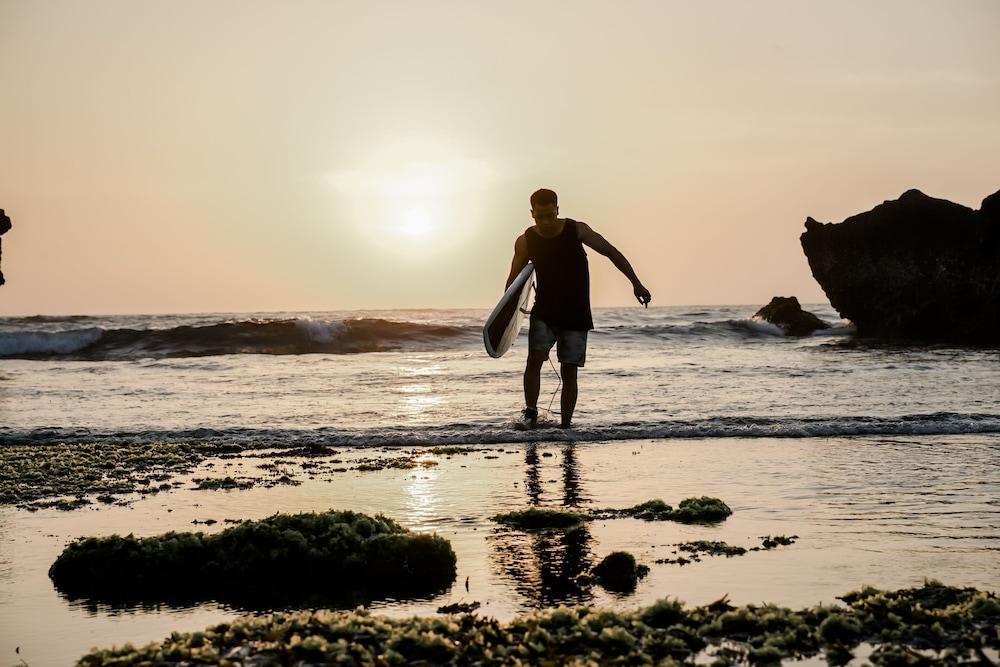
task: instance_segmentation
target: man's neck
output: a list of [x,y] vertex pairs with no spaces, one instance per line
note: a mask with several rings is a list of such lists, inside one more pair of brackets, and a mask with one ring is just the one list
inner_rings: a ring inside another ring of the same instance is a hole
[[540,225],[536,223],[535,228],[537,233],[544,238],[553,238],[561,233],[565,225],[565,219],[561,218],[557,218],[555,223],[545,226],[544,228]]

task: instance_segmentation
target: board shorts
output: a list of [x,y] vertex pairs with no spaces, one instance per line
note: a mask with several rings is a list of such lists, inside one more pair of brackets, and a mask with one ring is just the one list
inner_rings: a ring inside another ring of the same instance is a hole
[[560,363],[582,367],[585,365],[588,330],[571,330],[552,327],[539,318],[532,316],[529,323],[528,346],[529,351],[543,353],[547,355],[555,344],[557,349],[557,358]]

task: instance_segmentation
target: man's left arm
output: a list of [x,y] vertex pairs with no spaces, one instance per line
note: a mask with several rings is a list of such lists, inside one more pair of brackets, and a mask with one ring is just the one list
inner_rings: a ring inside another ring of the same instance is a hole
[[600,234],[596,232],[586,223],[578,222],[577,228],[580,241],[597,252],[609,258],[616,268],[620,271],[629,279],[633,286],[635,295],[640,304],[647,306],[651,299],[651,294],[642,284],[636,275],[630,263],[624,255]]

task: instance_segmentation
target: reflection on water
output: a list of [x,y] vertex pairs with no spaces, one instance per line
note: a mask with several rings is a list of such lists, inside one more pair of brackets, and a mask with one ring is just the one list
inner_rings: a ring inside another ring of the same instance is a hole
[[434,530],[434,519],[439,516],[438,498],[435,493],[436,485],[439,473],[437,469],[421,467],[422,463],[435,461],[433,456],[421,456],[416,459],[418,466],[405,484],[406,500],[406,516],[403,523],[411,529],[419,531],[426,530]]
[[[561,604],[583,604],[594,598],[588,586],[581,585],[576,578],[589,571],[592,565],[591,551],[592,537],[589,526],[584,524],[569,530],[535,531],[526,532],[503,527],[496,527],[490,539],[492,558],[495,566],[508,580],[510,584],[530,605],[539,608]],[[560,504],[565,507],[578,507],[581,501],[581,477],[575,443],[566,443],[561,448],[561,485]],[[526,445],[524,456],[525,472],[524,488],[529,506],[539,506],[543,492],[542,466],[537,444]]]

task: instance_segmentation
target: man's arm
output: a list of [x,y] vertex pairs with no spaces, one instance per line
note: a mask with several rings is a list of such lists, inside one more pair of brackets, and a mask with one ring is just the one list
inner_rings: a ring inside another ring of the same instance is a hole
[[597,252],[609,258],[616,268],[620,271],[629,279],[633,286],[636,299],[646,307],[651,300],[651,295],[639,280],[626,257],[600,234],[596,232],[586,223],[578,222],[577,228],[580,241]]
[[505,285],[505,292],[528,262],[527,244],[523,234],[515,240],[514,254],[511,266],[511,270]]

